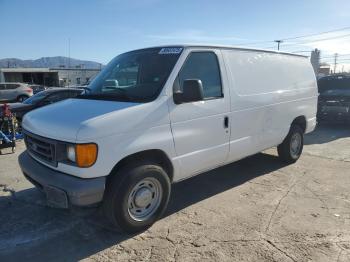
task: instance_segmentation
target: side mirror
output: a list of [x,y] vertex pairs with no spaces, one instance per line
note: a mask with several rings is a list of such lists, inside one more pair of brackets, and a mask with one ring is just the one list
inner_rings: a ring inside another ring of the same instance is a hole
[[119,87],[119,83],[118,80],[114,79],[108,79],[104,81],[103,89],[106,90],[111,90],[115,89]]
[[181,91],[180,90],[174,91],[174,100],[176,104],[186,103],[190,102],[194,102],[203,100],[203,88],[201,80],[197,79],[185,79],[183,83],[183,87]]

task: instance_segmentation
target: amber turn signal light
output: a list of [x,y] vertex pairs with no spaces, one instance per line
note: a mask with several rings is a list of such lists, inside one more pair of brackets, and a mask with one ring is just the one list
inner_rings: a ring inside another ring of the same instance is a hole
[[97,157],[97,153],[98,149],[97,150],[97,145],[93,143],[89,143],[91,144],[77,144],[76,147],[76,164],[80,167],[89,167],[93,165],[96,161]]

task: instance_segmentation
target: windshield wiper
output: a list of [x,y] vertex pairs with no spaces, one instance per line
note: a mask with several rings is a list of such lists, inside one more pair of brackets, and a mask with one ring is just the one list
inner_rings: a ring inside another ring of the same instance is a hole
[[84,91],[84,93],[87,93],[87,91],[90,92],[92,91],[92,89],[88,87],[83,87]]
[[133,101],[133,99],[129,96],[125,94],[111,94],[95,93],[92,93],[88,94],[82,94],[76,97],[77,98],[84,99],[103,100],[113,101],[130,102],[135,102],[137,101]]

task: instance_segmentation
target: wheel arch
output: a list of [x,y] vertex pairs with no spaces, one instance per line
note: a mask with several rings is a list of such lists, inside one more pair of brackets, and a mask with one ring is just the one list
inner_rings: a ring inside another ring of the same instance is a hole
[[118,171],[119,170],[124,167],[131,164],[132,162],[141,161],[146,162],[144,161],[149,161],[153,163],[155,163],[161,166],[166,172],[171,182],[173,181],[174,172],[174,168],[172,163],[170,159],[167,154],[163,151],[159,149],[148,149],[150,150],[139,151],[141,152],[134,153],[125,157],[118,162],[113,168],[109,176],[108,177],[115,175]]
[[293,125],[297,125],[301,127],[303,131],[304,134],[306,130],[306,122],[307,124],[306,117],[302,115],[297,117],[292,121],[291,126],[292,127]]
[[19,94],[18,96],[17,94],[16,100],[17,102],[19,98],[22,97],[26,97],[27,100],[30,96],[29,96],[25,94]]

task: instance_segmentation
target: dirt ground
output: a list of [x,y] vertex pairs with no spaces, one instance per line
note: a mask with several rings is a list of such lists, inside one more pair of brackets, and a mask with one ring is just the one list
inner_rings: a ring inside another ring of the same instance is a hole
[[287,166],[280,163],[276,156],[276,150],[272,149],[240,161],[176,184],[173,189],[170,205],[164,217],[147,231],[136,235],[127,235],[112,231],[98,209],[85,209],[63,210],[48,208],[42,194],[23,178],[17,163],[17,156],[24,148],[23,144],[19,145],[16,154],[0,155],[0,261],[74,261],[78,260],[95,261],[255,261],[350,261],[350,127],[340,126],[323,126],[305,137],[304,153],[296,164]]

